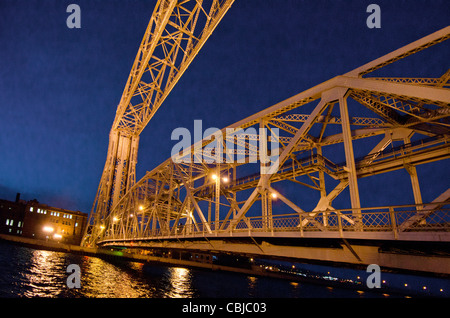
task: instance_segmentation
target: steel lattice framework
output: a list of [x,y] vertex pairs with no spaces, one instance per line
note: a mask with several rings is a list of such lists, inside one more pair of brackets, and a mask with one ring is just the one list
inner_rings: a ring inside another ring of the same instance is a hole
[[[165,161],[135,183],[135,169],[139,135],[162,103],[231,5],[233,1],[198,1],[158,1],[136,58],[118,108],[111,132],[107,159],[83,244],[124,245],[152,240],[242,236],[319,237],[406,239],[419,240],[448,240],[450,214],[446,206],[450,197],[450,188],[430,203],[423,203],[416,166],[450,158],[450,88],[450,69],[437,78],[370,77],[371,72],[450,38],[450,27],[445,28],[347,73],[324,82],[240,121],[215,133]],[[409,173],[415,202],[409,206],[368,208],[361,206],[358,184],[359,179],[389,172],[403,168]],[[317,191],[318,199],[313,210],[305,211],[295,199],[276,190],[278,183],[287,183],[301,191],[306,188]],[[354,156],[354,141],[367,138],[376,144],[364,157]],[[333,201],[348,187],[350,195],[350,207],[344,210],[333,208]],[[325,178],[334,179],[335,187],[327,192]],[[344,156],[344,162],[336,162],[337,148]],[[274,208],[274,199],[281,203]]]
[[135,171],[140,134],[193,60],[220,21],[235,0],[188,0],[184,1],[176,0],[158,0],[140,46],[119,104],[110,134],[107,158],[89,220],[86,234],[90,233],[89,239],[83,241],[87,244],[99,236],[98,226],[90,226],[102,224],[120,198],[135,184]]

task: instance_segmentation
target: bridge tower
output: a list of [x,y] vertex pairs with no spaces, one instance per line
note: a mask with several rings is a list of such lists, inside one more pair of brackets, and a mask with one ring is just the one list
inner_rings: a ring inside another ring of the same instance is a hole
[[105,164],[93,206],[89,218],[82,245],[93,245],[105,229],[105,220],[116,204],[135,183],[135,169],[137,161],[139,138],[140,134],[171,91],[231,6],[234,0],[158,0],[143,38],[123,92],[109,136],[109,145]]

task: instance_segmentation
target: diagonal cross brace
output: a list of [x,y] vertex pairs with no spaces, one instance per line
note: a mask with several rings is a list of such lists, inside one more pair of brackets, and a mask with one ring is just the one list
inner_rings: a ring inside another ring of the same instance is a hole
[[204,224],[206,228],[208,233],[211,234],[212,232],[209,225],[202,212],[195,198],[194,197],[190,188],[190,185],[184,177],[180,169],[177,164],[174,164],[175,168],[177,169],[180,174],[182,181],[185,185],[185,187],[187,194],[191,200],[194,205],[195,209],[203,224]]
[[261,175],[261,177],[257,186],[246,201],[230,224],[230,228],[234,228],[244,216],[256,200],[260,194],[260,189],[262,189],[265,184],[269,184],[270,180],[274,177],[279,167],[283,165],[302,138],[304,138],[308,132],[326,108],[328,104],[333,99],[329,97],[335,96],[334,92],[330,91],[326,91],[322,93],[322,98],[321,100],[311,113],[308,118],[298,130],[287,146],[272,166],[268,169],[267,173]]

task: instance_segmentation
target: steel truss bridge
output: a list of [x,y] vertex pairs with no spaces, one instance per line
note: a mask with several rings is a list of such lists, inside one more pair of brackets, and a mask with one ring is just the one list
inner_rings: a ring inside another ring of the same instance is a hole
[[[434,78],[370,77],[372,72],[444,41],[450,37],[450,26],[438,31],[340,76],[331,79],[274,105],[219,131],[171,157],[136,182],[135,171],[140,133],[149,122],[232,4],[231,0],[193,1],[159,0],[155,8],[141,44],[119,104],[111,131],[107,158],[82,245],[86,246],[123,247],[258,255],[342,264],[375,264],[389,268],[450,274],[450,189],[436,195],[432,202],[423,202],[416,166],[448,159],[450,155],[450,70],[443,69],[441,76]],[[414,202],[405,206],[362,207],[360,201],[358,181],[363,178],[382,178],[384,174],[404,168],[410,177]],[[346,209],[335,209],[332,202],[348,188],[350,200]],[[356,157],[353,148],[371,145],[365,156]],[[300,206],[312,204],[316,207],[307,211]]]

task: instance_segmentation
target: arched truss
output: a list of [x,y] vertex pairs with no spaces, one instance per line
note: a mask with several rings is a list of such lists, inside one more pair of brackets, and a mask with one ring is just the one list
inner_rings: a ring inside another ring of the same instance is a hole
[[[449,26],[348,73],[331,79],[221,130],[191,147],[187,151],[176,154],[148,173],[117,201],[106,216],[97,222],[97,242],[208,236],[254,235],[258,231],[264,235],[311,235],[318,237],[370,234],[388,232],[396,237],[407,233],[424,231],[448,231],[449,212],[443,208],[450,197],[450,189],[438,196],[433,202],[426,204],[422,200],[416,166],[449,158],[450,70],[444,70],[439,78],[426,78],[370,77],[370,72],[450,38]],[[411,206],[368,208],[361,206],[357,180],[404,168],[409,173],[415,202]],[[317,191],[318,199],[313,209],[305,211],[295,196],[290,198],[276,189],[279,182],[294,185],[299,193],[306,188]],[[351,201],[347,210],[334,209],[333,200],[348,187]],[[354,144],[358,139],[368,139],[374,146],[363,156],[355,157]],[[325,178],[335,180],[335,187],[329,192],[325,186]],[[275,198],[279,203],[275,210],[272,202]]]

